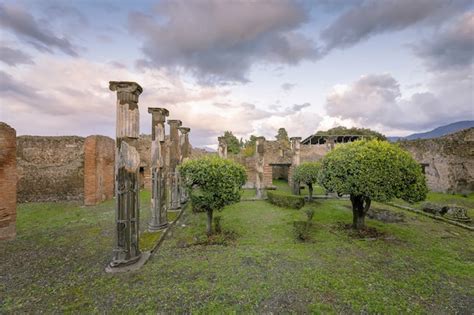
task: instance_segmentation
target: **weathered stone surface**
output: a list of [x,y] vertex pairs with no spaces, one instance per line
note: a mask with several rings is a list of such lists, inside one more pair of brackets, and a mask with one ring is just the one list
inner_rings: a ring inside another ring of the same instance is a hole
[[142,89],[136,82],[112,81],[109,86],[110,90],[117,91],[116,149],[115,165],[116,209],[116,235],[112,261],[110,262],[108,272],[112,268],[119,268],[139,261],[141,254],[139,247],[139,180],[140,156],[136,148],[137,146],[139,134],[139,123],[138,119],[139,115],[138,98],[142,91]]
[[16,149],[16,131],[8,125],[0,121],[0,240],[13,239],[16,235],[16,211],[17,189]]
[[74,200],[83,200],[84,196],[84,138],[75,136],[45,137],[47,136],[18,136],[17,141],[18,194],[18,202],[47,201]]
[[[265,137],[257,137],[256,141],[255,160],[256,163],[255,167],[256,173],[256,185],[255,183],[256,191],[256,198],[261,199],[265,198],[265,158]],[[268,170],[270,167],[270,181],[272,177],[271,174],[271,167],[267,166],[266,168],[266,172],[268,175]]]
[[425,175],[427,179],[427,183],[430,190],[440,192],[470,193],[474,191],[474,128],[470,128],[450,135],[434,139],[430,139],[406,141],[400,142],[400,146],[405,149],[421,164],[425,164]]
[[168,120],[168,124],[170,125],[170,134],[169,157],[169,169],[168,173],[169,193],[169,210],[176,210],[180,209],[181,205],[180,198],[179,176],[177,168],[180,162],[180,139],[179,132],[178,128],[181,127],[182,123],[180,120]]
[[448,219],[460,222],[467,223],[471,222],[473,220],[468,216],[467,209],[465,208],[453,205],[449,205],[451,206],[447,206],[443,207],[444,217]]
[[115,144],[114,140],[108,137],[97,135],[86,137],[84,144],[84,205],[94,205],[113,198],[114,194],[114,190]]
[[228,155],[227,154],[228,152],[227,151],[228,149],[227,144],[224,137],[218,137],[218,156],[222,158],[227,158]]

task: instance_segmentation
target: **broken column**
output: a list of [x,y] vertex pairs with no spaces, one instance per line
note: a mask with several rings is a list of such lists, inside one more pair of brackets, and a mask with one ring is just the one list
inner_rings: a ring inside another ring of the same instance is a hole
[[255,154],[256,158],[256,197],[257,199],[261,199],[265,198],[265,194],[264,173],[264,150],[265,138],[263,137],[257,137],[256,140],[256,150]]
[[152,114],[152,126],[151,161],[151,189],[152,193],[151,200],[151,218],[148,227],[149,231],[156,231],[165,228],[168,224],[166,206],[166,177],[164,173],[165,161],[164,150],[165,152],[165,125],[164,125],[166,118],[169,114],[168,110],[161,108],[148,108],[148,112]]
[[16,235],[16,211],[17,189],[17,178],[16,155],[16,131],[8,125],[0,121],[0,240],[14,239]]
[[180,162],[180,138],[178,129],[183,123],[179,120],[168,120],[168,124],[170,125],[170,133],[169,162],[169,171],[168,175],[169,187],[169,210],[178,210],[181,206],[179,188],[179,176],[177,168]]
[[136,262],[140,259],[141,255],[139,248],[139,174],[140,156],[136,149],[139,136],[139,113],[138,102],[139,96],[142,92],[141,86],[134,82],[116,81],[111,81],[109,85],[110,91],[117,91],[116,116],[116,140],[115,179],[116,201],[115,205],[116,211],[116,230],[115,247],[113,251],[113,257],[108,268],[115,268],[129,265]]
[[289,175],[289,179],[290,187],[292,188],[293,194],[299,195],[300,193],[300,182],[297,182],[293,180],[293,175],[296,168],[296,167],[300,165],[300,143],[302,138],[300,137],[293,137],[291,138],[290,139],[291,143],[292,159],[292,164],[290,168]]
[[219,157],[223,158],[227,158],[227,144],[224,137],[218,137],[218,153]]
[[[179,127],[180,135],[180,163],[184,162],[189,159],[189,158],[191,154],[191,147],[189,141],[189,136],[190,128],[186,127]],[[182,182],[180,182],[180,201],[181,203],[185,203],[188,199],[187,191],[184,187]]]

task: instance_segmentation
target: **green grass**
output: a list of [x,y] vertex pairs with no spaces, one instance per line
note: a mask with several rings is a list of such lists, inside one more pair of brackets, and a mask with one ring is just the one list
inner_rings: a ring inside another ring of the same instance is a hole
[[[199,245],[205,237],[205,214],[185,213],[158,251],[141,270],[132,273],[111,275],[103,271],[111,256],[114,214],[112,202],[86,208],[74,203],[23,204],[18,207],[18,237],[15,241],[0,242],[0,313],[105,313],[233,313],[281,313],[292,312],[309,313],[470,313],[474,305],[474,241],[471,232],[424,217],[376,203],[372,206],[405,213],[404,223],[390,224],[368,219],[367,224],[387,234],[385,238],[374,240],[353,239],[345,231],[338,228],[338,222],[350,223],[351,219],[348,200],[323,200],[309,204],[299,211],[274,206],[265,201],[247,201],[226,207],[221,213],[223,230],[236,237],[227,245]],[[307,206],[315,209],[310,243],[296,242],[293,232],[293,221],[306,219],[303,211]],[[148,219],[149,194],[143,193],[141,224],[143,230]]]
[[[283,180],[273,180],[273,185],[277,187],[276,188],[278,191],[285,192],[292,194],[291,188],[289,186],[287,181]],[[325,195],[325,190],[321,187],[317,185],[313,185],[313,196],[316,195]],[[305,196],[309,195],[309,191],[307,186],[303,184],[304,188],[301,191],[301,195]]]

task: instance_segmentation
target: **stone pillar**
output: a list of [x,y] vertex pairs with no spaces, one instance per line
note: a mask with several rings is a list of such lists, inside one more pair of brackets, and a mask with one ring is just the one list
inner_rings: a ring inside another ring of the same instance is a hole
[[292,164],[289,171],[289,179],[290,187],[292,187],[293,194],[299,195],[300,193],[300,182],[295,182],[292,177],[297,166],[300,165],[300,143],[302,138],[300,137],[294,137],[290,138],[291,143],[292,159]]
[[178,129],[183,123],[179,120],[168,120],[168,124],[170,125],[170,142],[169,153],[170,157],[169,174],[169,210],[178,210],[181,206],[179,188],[179,176],[177,168],[180,162],[180,138]]
[[151,189],[152,193],[151,200],[151,218],[148,227],[150,231],[156,231],[165,228],[168,224],[166,206],[166,187],[165,164],[165,125],[164,125],[166,118],[169,114],[168,110],[161,108],[148,108],[148,112],[152,114],[152,128],[151,159]]
[[227,158],[227,144],[224,138],[225,137],[218,137],[218,153],[219,157],[223,158]]
[[8,125],[0,121],[0,240],[14,239],[16,235],[16,212],[17,190],[17,178],[16,155],[16,131]]
[[256,142],[256,149],[255,153],[256,157],[256,198],[259,199],[263,199],[265,198],[265,194],[264,171],[264,155],[265,149],[264,151],[265,138],[263,137],[257,137]]
[[110,262],[108,271],[114,268],[126,266],[136,262],[140,259],[141,255],[139,248],[139,174],[140,156],[136,149],[139,136],[139,113],[138,102],[139,96],[142,92],[142,88],[136,82],[114,81],[110,81],[109,85],[110,91],[117,91],[116,115],[116,151],[115,166],[116,212],[116,235],[112,261]]
[[[189,133],[191,129],[187,127],[179,127],[180,135],[180,151],[181,155],[180,157],[181,163],[189,159],[189,158],[191,154],[191,147],[189,141]],[[182,204],[186,202],[188,199],[188,195],[186,190],[180,178],[180,200]]]

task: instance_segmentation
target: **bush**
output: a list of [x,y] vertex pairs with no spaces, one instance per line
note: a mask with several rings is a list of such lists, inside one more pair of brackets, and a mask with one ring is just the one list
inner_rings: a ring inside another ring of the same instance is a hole
[[309,192],[309,200],[312,201],[313,189],[313,184],[317,182],[321,168],[321,163],[317,162],[307,162],[301,164],[297,166],[293,175],[293,179],[296,183],[300,183],[300,182],[304,183],[308,186]]
[[199,159],[186,161],[179,168],[184,185],[189,192],[190,198],[195,212],[207,212],[207,231],[208,235],[212,235],[212,218],[214,209],[220,211],[227,205],[240,201],[240,189],[246,180],[246,173],[244,168],[235,162],[217,157],[207,157]]
[[300,209],[304,206],[305,200],[304,202],[304,197],[280,193],[275,191],[267,191],[267,194],[269,202],[275,205],[282,207],[298,209]]
[[295,238],[299,241],[306,241],[310,240],[310,229],[312,225],[310,222],[304,221],[294,221],[293,223]]

